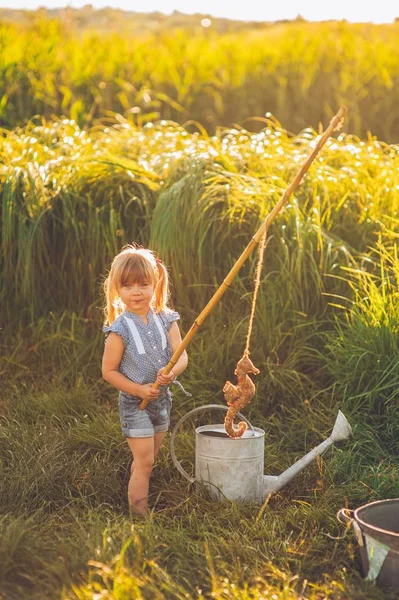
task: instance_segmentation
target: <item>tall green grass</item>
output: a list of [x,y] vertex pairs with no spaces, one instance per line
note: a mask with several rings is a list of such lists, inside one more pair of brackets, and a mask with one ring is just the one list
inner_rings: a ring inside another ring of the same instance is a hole
[[[214,137],[189,133],[177,124],[162,122],[138,128],[120,119],[120,124],[112,127],[97,126],[86,133],[70,120],[28,125],[27,129],[4,132],[0,144],[3,167],[1,177],[1,271],[0,294],[8,307],[1,317],[9,319],[18,314],[31,321],[48,311],[70,310],[90,316],[98,307],[101,280],[112,258],[121,246],[134,240],[146,244],[151,243],[171,267],[177,293],[184,298],[190,285],[196,284],[194,310],[199,308],[210,288],[220,282],[234,259],[239,255],[272,204],[276,202],[316,139],[316,133],[309,129],[293,137],[271,122],[258,135],[242,130],[227,130]],[[301,238],[303,227],[311,232],[313,267],[307,268],[307,276],[319,290],[317,270],[324,274],[335,266],[335,252],[348,256],[365,251],[378,231],[396,229],[399,176],[397,147],[385,145],[375,140],[365,142],[343,135],[329,143],[322,156],[314,165],[290,206],[270,233],[273,237],[267,251],[265,274],[278,270],[282,260],[290,261],[290,245],[300,250],[295,254],[297,281],[301,278]],[[241,276],[253,278],[249,262]],[[296,308],[306,312],[303,299]]]
[[354,415],[363,414],[365,420],[372,424],[384,448],[393,450],[397,447],[398,434],[398,411],[397,402],[399,394],[398,368],[399,364],[398,331],[398,265],[397,247],[389,242],[384,244],[380,241],[371,254],[369,269],[353,268],[343,270],[349,287],[353,292],[353,300],[347,303],[343,319],[337,319],[334,330],[326,335],[326,368],[330,376],[334,391],[348,411]]
[[48,20],[39,15],[24,27],[4,22],[0,24],[0,123],[7,128],[23,125],[35,115],[43,115],[48,119],[63,115],[89,127],[95,119],[109,115],[110,111],[120,113],[137,125],[162,118],[184,123],[190,120],[198,121],[212,133],[221,125],[229,127],[236,123],[249,127],[259,127],[252,118],[261,118],[272,112],[290,131],[297,132],[310,125],[314,127],[332,117],[337,106],[345,103],[350,109],[348,125],[350,132],[365,138],[368,131],[387,142],[398,142],[399,124],[396,107],[398,103],[398,22],[390,25],[352,24],[341,22],[319,23],[295,22],[219,34],[215,29],[204,30],[200,25],[186,29],[129,35],[124,28],[116,29],[117,33],[90,30],[82,33],[56,20]]

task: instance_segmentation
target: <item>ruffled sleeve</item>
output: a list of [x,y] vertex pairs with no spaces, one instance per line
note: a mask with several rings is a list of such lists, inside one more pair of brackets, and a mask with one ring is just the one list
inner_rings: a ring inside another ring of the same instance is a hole
[[103,327],[103,331],[105,334],[106,338],[108,337],[109,333],[116,333],[116,334],[121,336],[124,344],[126,346],[128,342],[128,333],[125,326],[122,321],[122,320],[117,319],[109,326],[105,326]]
[[171,327],[173,322],[177,321],[180,319],[180,315],[178,312],[171,310],[167,310],[162,313],[164,323],[165,323],[167,331],[169,331]]

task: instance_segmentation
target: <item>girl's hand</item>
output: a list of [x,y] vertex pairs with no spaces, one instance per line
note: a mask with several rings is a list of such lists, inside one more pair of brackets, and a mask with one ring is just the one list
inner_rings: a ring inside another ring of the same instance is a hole
[[162,368],[158,371],[157,375],[157,379],[156,380],[159,385],[163,385],[163,386],[171,384],[175,379],[176,377],[172,369],[168,374],[163,374],[164,368]]
[[143,400],[150,401],[156,399],[159,395],[159,390],[154,388],[153,388],[151,383],[147,384],[145,384],[141,386],[140,392],[140,396]]

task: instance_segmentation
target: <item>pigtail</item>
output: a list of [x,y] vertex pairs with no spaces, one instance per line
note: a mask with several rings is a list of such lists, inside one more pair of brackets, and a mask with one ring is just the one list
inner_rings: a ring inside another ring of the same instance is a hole
[[105,280],[103,286],[105,299],[104,310],[104,317],[105,317],[104,321],[105,325],[111,325],[116,318],[117,317],[114,305],[113,304],[112,293],[111,295],[110,277],[108,276]]
[[160,259],[156,258],[156,265],[158,273],[158,279],[154,294],[155,298],[154,304],[156,312],[164,311],[167,307],[169,297],[169,278],[166,266],[165,266]]
[[104,282],[103,286],[105,299],[104,309],[104,313],[105,319],[104,321],[105,325],[111,325],[116,319],[123,311],[123,308],[119,299],[119,295],[115,283],[114,265],[112,265],[111,270]]

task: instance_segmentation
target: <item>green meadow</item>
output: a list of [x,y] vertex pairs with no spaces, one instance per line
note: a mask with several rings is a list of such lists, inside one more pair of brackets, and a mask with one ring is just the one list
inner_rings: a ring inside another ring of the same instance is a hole
[[353,24],[344,21],[316,23],[298,21],[255,24],[214,19],[209,29],[201,28],[201,16],[176,15],[160,20],[157,14],[147,16],[110,10],[92,11],[88,8],[80,10],[22,12],[0,13],[0,124],[10,128],[24,124],[36,114],[48,119],[61,116],[72,118],[80,125],[92,126],[96,119],[117,112],[136,125],[160,119],[172,120],[182,124],[195,120],[213,134],[218,127],[236,124],[257,132],[263,127],[257,120],[267,113],[275,115],[287,130],[296,133],[309,126],[316,128],[330,120],[340,105],[348,105],[347,131],[363,138],[370,132],[386,142],[397,143],[399,136],[399,20],[387,25]]
[[[186,482],[173,464],[168,436],[150,481],[150,517],[145,522],[129,517],[126,493],[131,457],[118,423],[117,394],[101,377],[103,300],[101,286],[112,258],[126,243],[137,242],[156,250],[169,269],[173,283],[171,304],[181,315],[181,331],[186,333],[318,141],[320,130],[305,111],[282,108],[265,117],[254,104],[236,118],[216,115],[217,125],[211,132],[205,120],[186,123],[155,113],[139,120],[140,111],[116,111],[114,105],[89,121],[90,101],[82,96],[80,111],[67,102],[46,110],[52,91],[64,93],[44,63],[60,59],[59,77],[76,63],[65,61],[62,52],[81,50],[69,40],[52,53],[51,36],[37,36],[48,50],[35,46],[30,60],[38,60],[48,94],[18,95],[22,111],[13,113],[7,93],[0,142],[0,532],[0,600],[394,600],[398,593],[362,580],[359,550],[353,531],[337,521],[336,511],[399,496],[399,391],[399,254],[399,146],[371,126],[373,113],[352,108],[341,132],[334,133],[269,231],[250,348],[252,360],[259,369],[256,396],[244,412],[252,424],[265,430],[265,473],[276,476],[330,435],[338,410],[344,413],[353,428],[354,437],[333,447],[263,505],[214,502],[204,490]],[[181,379],[192,398],[175,391],[171,427],[192,408],[212,403],[224,405],[222,390],[245,346],[257,258],[254,252],[188,347],[189,365]],[[222,411],[189,420],[176,437],[176,454],[189,471],[194,465],[193,429],[207,420],[221,423]],[[324,127],[339,107],[340,94],[329,96],[329,108],[309,90],[302,92],[326,112],[319,113]],[[220,37],[235,69],[247,55],[232,37]],[[27,42],[27,30],[6,23],[1,34],[18,47]],[[106,35],[96,52],[127,66],[121,39],[110,54]],[[386,117],[379,123],[393,136],[396,114],[393,105],[374,104]],[[392,33],[393,29],[370,28],[370,37],[385,31],[387,45],[398,43]],[[181,33],[169,55],[176,60],[187,41]],[[379,88],[372,78],[362,98],[369,103]],[[235,107],[244,79],[230,83]],[[250,115],[258,118],[256,131],[237,121]],[[304,23],[294,23],[291,36],[277,42],[288,46]],[[110,79],[119,86],[114,63],[104,61]],[[191,70],[182,61],[181,75],[189,79]],[[362,119],[358,137],[352,132],[356,119]],[[59,24],[41,24],[60,34]],[[208,53],[201,67],[212,68]],[[392,64],[398,58],[385,47]],[[334,24],[335,28],[352,29],[348,24]],[[97,78],[87,70],[87,82]],[[248,70],[259,76],[255,63]],[[252,61],[259,55],[247,49]],[[175,98],[184,106],[188,97]],[[189,52],[186,61],[199,59]],[[3,75],[11,87],[12,75]]]

